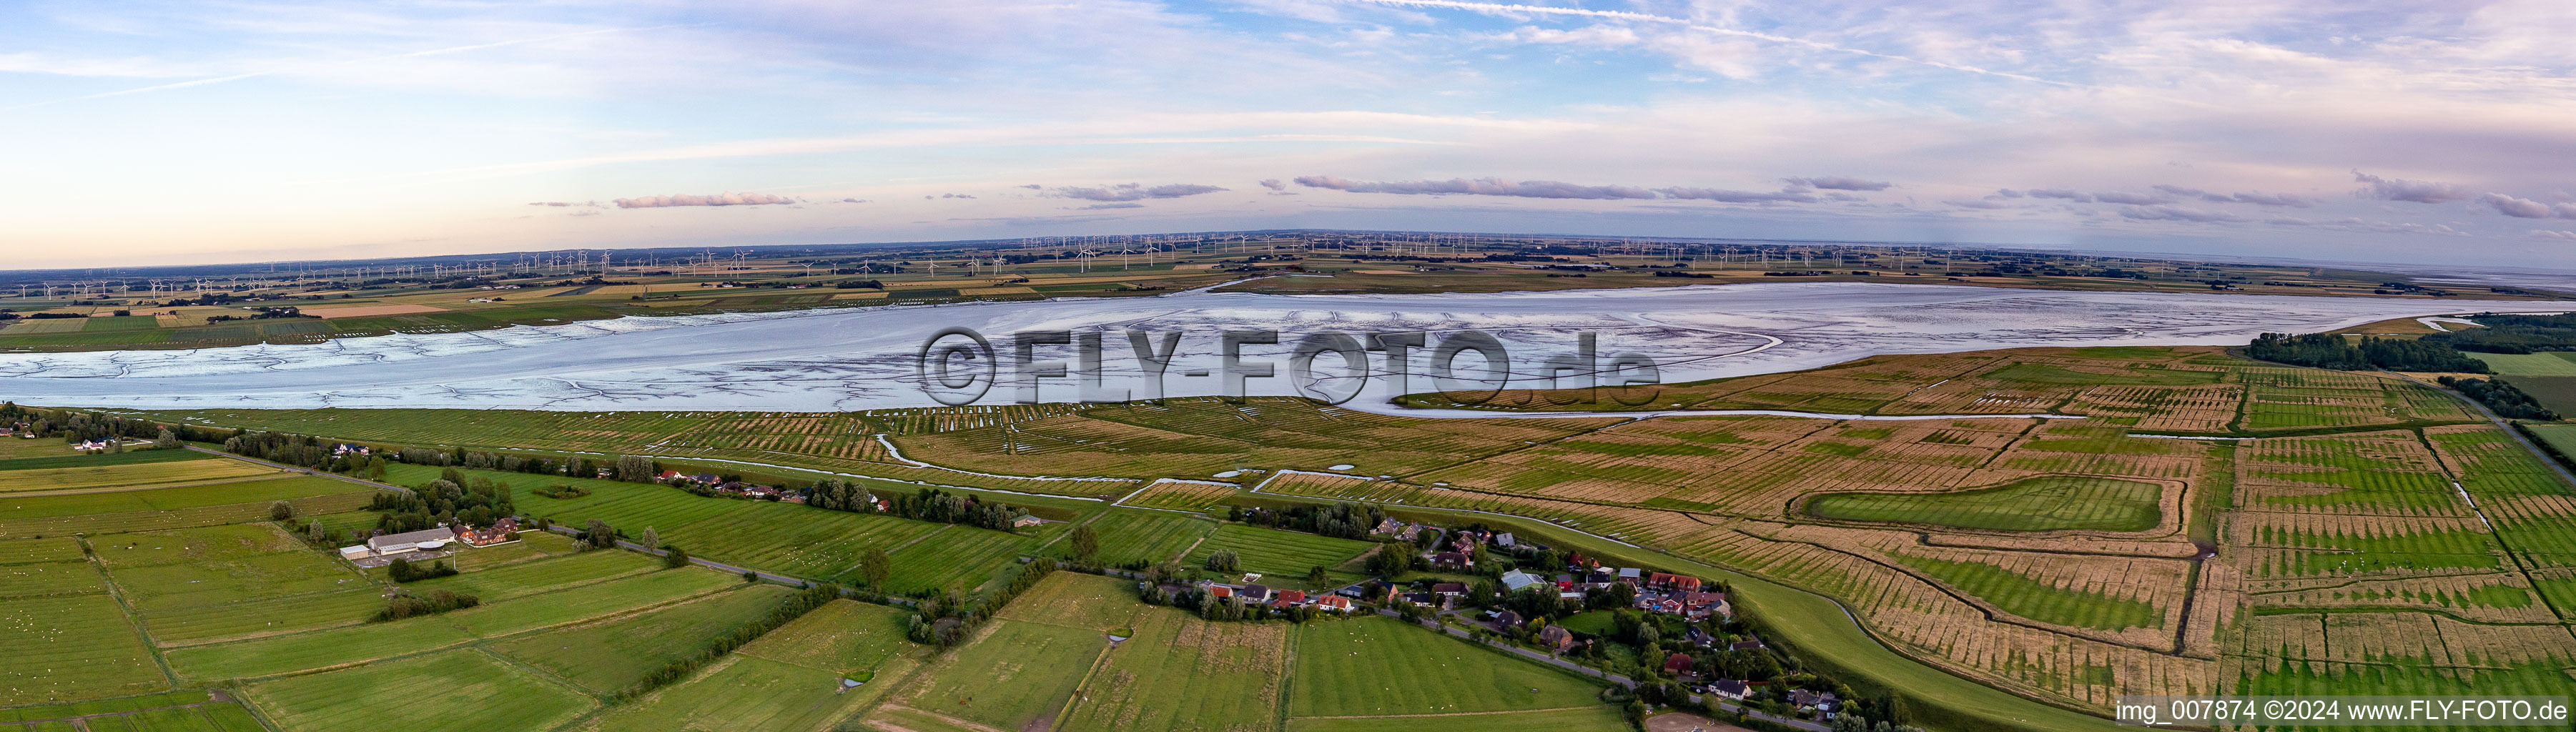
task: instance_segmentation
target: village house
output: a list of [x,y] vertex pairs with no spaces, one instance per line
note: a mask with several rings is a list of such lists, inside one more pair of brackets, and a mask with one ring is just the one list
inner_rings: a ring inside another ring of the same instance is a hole
[[1035,516],[1023,514],[1013,519],[1010,525],[1014,528],[1022,528],[1038,526],[1042,524],[1043,520]]
[[1442,597],[1459,597],[1464,595],[1468,589],[1466,584],[1452,582],[1435,583],[1431,592]]
[[1537,636],[1537,644],[1552,651],[1561,652],[1570,648],[1574,643],[1574,638],[1571,632],[1560,626],[1551,625],[1541,630]]
[[1321,610],[1346,613],[1352,610],[1353,604],[1349,598],[1336,595],[1328,595],[1318,599],[1315,604]]
[[1832,692],[1815,692],[1797,688],[1789,693],[1789,702],[1802,711],[1820,712],[1821,718],[1829,718],[1838,705],[1838,698]]
[[1385,518],[1372,530],[1372,534],[1392,535],[1397,533],[1403,528],[1403,523],[1393,518]]
[[1724,593],[1690,591],[1682,593],[1680,597],[1685,616],[1695,620],[1708,617],[1713,614],[1732,617],[1732,612]]
[[1765,647],[1761,641],[1757,640],[1748,640],[1734,643],[1729,646],[1729,650],[1739,651],[1754,650],[1758,650]]
[[1235,594],[1235,589],[1231,587],[1222,585],[1211,585],[1206,588],[1210,598],[1220,600],[1231,597]]
[[458,532],[458,538],[470,546],[483,547],[506,543],[514,539],[510,538],[521,529],[514,518],[504,517],[494,522],[491,526],[481,530],[468,528]]
[[1635,568],[1619,568],[1616,573],[1619,581],[1634,585],[1640,584],[1642,577],[1642,570]]
[[1507,532],[1494,535],[1491,542],[1496,546],[1507,548],[1513,547],[1515,541],[1512,534]]
[[1656,572],[1648,575],[1645,585],[1661,589],[1687,591],[1696,591],[1700,589],[1701,583],[1699,579],[1695,577]]
[[1507,591],[1516,592],[1525,587],[1541,584],[1542,580],[1537,576],[1525,573],[1518,570],[1513,570],[1505,573],[1500,578]]
[[1307,592],[1292,590],[1282,590],[1277,592],[1270,604],[1275,608],[1284,609],[1305,604],[1307,600]]
[[1739,702],[1744,701],[1750,693],[1751,688],[1744,680],[1718,680],[1709,686],[1708,693],[1726,699]]
[[1260,604],[1265,603],[1271,598],[1272,590],[1261,584],[1250,584],[1239,589],[1238,593],[1246,604]]
[[1466,553],[1455,551],[1445,551],[1430,555],[1431,563],[1436,567],[1453,570],[1471,570],[1475,564]]
[[1685,653],[1675,652],[1670,654],[1664,662],[1662,668],[1665,673],[1679,677],[1689,673],[1693,664],[1692,657]]
[[1521,615],[1508,609],[1489,613],[1490,619],[1497,629],[1506,629],[1522,625],[1524,621]]

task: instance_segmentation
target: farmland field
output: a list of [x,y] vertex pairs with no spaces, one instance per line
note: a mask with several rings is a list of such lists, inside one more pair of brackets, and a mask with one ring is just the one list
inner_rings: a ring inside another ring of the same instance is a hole
[[1295,626],[1282,623],[1230,623],[1205,621],[1188,612],[1170,608],[1144,608],[1133,621],[1134,636],[1108,651],[1106,660],[1086,681],[1064,724],[1064,729],[1116,731],[1133,730],[1151,731],[1256,728],[1276,723],[1278,700],[1286,672],[1286,639]]
[[1617,732],[1634,729],[1615,707],[1596,704],[1590,706],[1545,710],[1473,713],[1434,717],[1409,716],[1323,717],[1299,717],[1290,719],[1285,729],[1289,732],[1419,732],[1427,727],[1438,725],[1454,725],[1481,730],[1500,730],[1530,732]]
[[981,637],[953,651],[938,664],[924,671],[926,678],[913,684],[901,704],[1008,730],[1024,729],[1033,723],[1054,718],[1066,706],[1109,642],[1101,632],[1030,622],[1003,620],[991,622]]
[[94,552],[156,640],[165,645],[233,635],[286,631],[357,623],[381,603],[379,587],[371,580],[266,524],[245,524],[114,535],[91,540]]
[[[828,604],[734,652],[713,669],[604,715],[586,728],[608,732],[635,730],[739,730],[769,732],[807,732],[884,696],[918,666],[923,649],[902,638],[901,616],[896,610],[844,600]],[[841,680],[854,677],[871,679],[859,689],[841,691]]]
[[195,460],[12,470],[8,472],[6,481],[0,481],[0,492],[23,493],[90,490],[217,481],[281,473],[276,469],[230,459],[208,457]]
[[462,649],[315,674],[285,678],[245,686],[244,697],[293,732],[367,732],[389,728],[444,729],[547,729],[561,724],[597,706],[597,701],[476,649]]
[[[1095,561],[1106,566],[1124,566],[1132,562],[1154,563],[1174,559],[1217,529],[1219,522],[1204,518],[1154,511],[1114,508],[1102,512],[1091,524],[1100,537],[1101,546]],[[1050,549],[1059,556],[1069,557],[1071,550],[1067,542],[1059,541]]]
[[1264,581],[1276,586],[1302,586],[1310,568],[1320,566],[1327,568],[1337,582],[1357,579],[1358,573],[1341,570],[1342,566],[1376,545],[1366,542],[1260,528],[1237,524],[1227,524],[1220,527],[1195,549],[1185,561],[1188,566],[1201,566],[1208,555],[1216,551],[1232,551],[1238,555],[1242,572],[1264,574]]
[[1048,624],[1104,632],[1129,626],[1130,622],[1145,606],[1138,600],[1135,581],[1121,578],[1058,571],[1050,575],[1015,599],[996,616],[1004,619]]
[[181,678],[193,682],[256,678],[324,668],[463,645],[480,639],[591,619],[704,594],[740,583],[738,578],[707,570],[684,569],[657,572],[564,591],[546,593],[432,616],[173,649],[164,655]]
[[0,600],[0,627],[14,630],[0,635],[0,674],[0,705],[51,704],[130,695],[171,689],[170,681],[155,664],[136,629],[126,622],[115,601],[104,593],[84,594]]
[[1442,634],[1405,625],[1397,619],[1370,616],[1335,622],[1308,623],[1295,629],[1295,666],[1287,712],[1292,717],[1417,715],[1555,709],[1599,705],[1599,687],[1577,677],[1531,663],[1508,659]]
[[2112,531],[2141,531],[2155,527],[2161,520],[2159,505],[2163,487],[2151,483],[2097,478],[2047,477],[2024,480],[1998,487],[1943,493],[1822,494],[1807,504],[1807,511],[1822,518],[1926,524],[1957,528],[2026,531],[2077,529]]
[[595,693],[610,694],[629,688],[651,671],[701,651],[707,638],[725,634],[768,613],[793,591],[781,585],[753,585],[673,606],[581,626],[562,628],[523,636],[489,646],[492,652],[553,673]]

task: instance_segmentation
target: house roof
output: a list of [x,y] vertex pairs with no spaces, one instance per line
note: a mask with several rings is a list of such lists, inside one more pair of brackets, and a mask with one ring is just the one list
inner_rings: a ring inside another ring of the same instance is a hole
[[1541,578],[1517,570],[1513,570],[1502,575],[1501,580],[1507,589],[1515,591],[1528,586],[1541,582]]
[[1554,642],[1571,638],[1571,632],[1560,626],[1550,625],[1540,631],[1539,638],[1543,641]]
[[368,547],[379,550],[400,545],[412,545],[432,541],[451,541],[457,538],[456,532],[447,527],[437,527],[431,529],[372,537],[368,541]]

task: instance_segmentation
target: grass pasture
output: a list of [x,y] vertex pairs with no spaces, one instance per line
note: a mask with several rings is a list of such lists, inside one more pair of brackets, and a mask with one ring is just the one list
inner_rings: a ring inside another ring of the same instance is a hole
[[1603,703],[1589,706],[1545,710],[1475,713],[1440,716],[1305,717],[1291,718],[1286,727],[1287,732],[1416,732],[1443,727],[1511,732],[1621,732],[1634,729],[1618,709]]
[[1190,566],[1202,566],[1207,556],[1216,551],[1233,551],[1238,555],[1242,572],[1263,574],[1265,583],[1275,587],[1304,586],[1307,573],[1312,567],[1322,566],[1331,571],[1334,583],[1355,580],[1360,574],[1338,569],[1376,545],[1367,542],[1253,527],[1239,524],[1221,525],[1191,552],[1185,563]]
[[[585,728],[602,732],[708,730],[771,732],[807,732],[877,699],[902,683],[923,649],[903,638],[903,613],[895,609],[843,600],[823,606],[737,650],[710,670],[609,713]],[[873,671],[864,686],[845,692],[840,689],[840,680]]]
[[2537,376],[2576,377],[2576,352],[2562,352],[2515,354],[2468,352],[2469,356],[2483,362],[2499,375],[2508,376]]
[[2161,522],[2160,498],[2164,487],[2152,483],[2091,477],[2043,476],[1994,487],[1941,493],[1833,493],[1817,495],[1804,506],[1810,515],[1837,520],[1909,523],[1968,529],[2015,531],[2091,530],[2108,531],[2145,531]]
[[[797,576],[828,579],[852,572],[862,551],[872,547],[891,550],[945,526],[877,515],[825,510],[789,503],[706,498],[663,486],[489,471],[467,471],[471,476],[489,478],[513,487],[513,498],[522,513],[576,526],[595,517],[631,534],[653,527],[662,541],[682,546],[695,556]],[[920,586],[940,587],[991,563],[945,565],[921,570],[908,580]],[[530,490],[561,483],[591,490],[588,496],[564,501],[536,495]],[[397,471],[397,483],[424,482],[437,476],[436,470]],[[983,543],[986,558],[999,549]],[[964,531],[999,534],[978,529]]]
[[1511,659],[1442,634],[1389,618],[1370,616],[1335,622],[1310,623],[1296,627],[1295,664],[1287,712],[1291,718],[1444,714],[1559,709],[1599,705],[1599,687],[1589,681],[1536,664]]
[[171,689],[170,681],[155,664],[141,637],[112,598],[102,593],[0,600],[0,627],[12,631],[0,635],[0,676],[0,705],[51,704],[125,696]]
[[1203,621],[1190,612],[1168,608],[1145,608],[1134,620],[1134,637],[1109,650],[1105,661],[1084,684],[1081,694],[1064,721],[1063,729],[1152,732],[1221,729],[1266,728],[1278,719],[1277,703],[1286,675],[1286,639],[1296,626],[1280,623],[1232,623]]
[[282,473],[276,469],[241,461],[212,457],[202,459],[165,462],[134,463],[14,470],[0,475],[0,493],[68,492],[219,481]]
[[[1094,560],[1108,566],[1124,566],[1131,562],[1157,563],[1175,558],[1218,528],[1219,522],[1203,518],[1157,511],[1112,508],[1104,512],[1091,523],[1100,538],[1100,549]],[[1057,541],[1048,549],[1058,557],[1071,557],[1069,542]]]
[[92,549],[160,644],[227,636],[356,623],[380,603],[378,586],[367,578],[267,524],[241,524],[111,536],[91,541]]
[[516,638],[490,646],[492,651],[522,663],[542,668],[595,693],[610,694],[629,688],[650,672],[695,654],[705,646],[705,639],[722,635],[762,617],[795,591],[776,584],[758,584],[663,608],[585,625],[555,629]]
[[438,615],[173,649],[164,654],[173,669],[183,679],[197,684],[228,679],[251,679],[331,667],[467,644],[476,640],[582,621],[708,593],[740,583],[739,578],[708,570],[683,569],[651,573],[559,592],[552,592]]
[[541,730],[558,726],[598,706],[596,700],[476,649],[458,650],[252,684],[244,688],[243,696],[292,732],[371,732],[387,729],[490,730]]
[[2004,611],[2035,620],[2070,626],[2116,631],[2134,627],[2156,628],[2163,625],[2163,613],[2152,604],[2079,590],[2060,589],[1995,565],[1968,561],[1950,561],[1894,553],[1893,558],[1966,593],[1982,598]]
[[1136,580],[1071,572],[1055,572],[1017,597],[996,616],[1013,621],[1041,623],[1101,632],[1126,627],[1145,605],[1137,598]]
[[1023,730],[1042,720],[1052,720],[1064,708],[1109,642],[1100,632],[1037,623],[1001,620],[990,623],[979,638],[951,652],[939,665],[925,672],[928,677],[915,683],[902,704],[1007,730]]

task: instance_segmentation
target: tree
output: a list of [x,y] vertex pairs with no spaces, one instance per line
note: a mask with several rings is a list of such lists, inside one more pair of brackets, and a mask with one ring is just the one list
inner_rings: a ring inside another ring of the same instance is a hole
[[664,547],[666,552],[663,556],[663,567],[667,569],[673,569],[687,566],[691,560],[685,549],[677,546]]
[[746,583],[754,583],[758,582],[760,578],[756,572],[751,570],[745,570],[741,575]]
[[155,441],[157,449],[179,449],[183,444],[177,436],[169,429],[164,427],[159,432]]
[[1307,575],[1307,580],[1309,584],[1321,587],[1330,581],[1328,570],[1324,567],[1319,565],[1311,568]]
[[870,547],[861,557],[859,563],[860,576],[873,588],[881,589],[891,574],[891,558],[882,547]]
[[271,520],[286,521],[295,517],[295,506],[286,500],[273,501],[270,507],[269,513]]
[[651,482],[656,476],[651,460],[642,456],[628,455],[619,458],[612,473],[617,480],[628,482]]
[[601,519],[593,518],[587,522],[582,538],[588,547],[594,549],[603,549],[616,547],[614,530]]
[[1071,549],[1077,559],[1088,562],[1099,552],[1099,539],[1095,530],[1090,526],[1086,524],[1077,526],[1073,530],[1070,537]]
[[660,548],[660,544],[657,533],[653,528],[648,526],[644,531],[638,542],[648,551],[655,549]]
[[1859,715],[1847,711],[1836,715],[1832,725],[1833,732],[1871,732],[1868,722]]
[[1231,573],[1239,570],[1239,558],[1234,552],[1219,550],[1211,553],[1205,560],[1204,565],[1207,570],[1212,572]]

